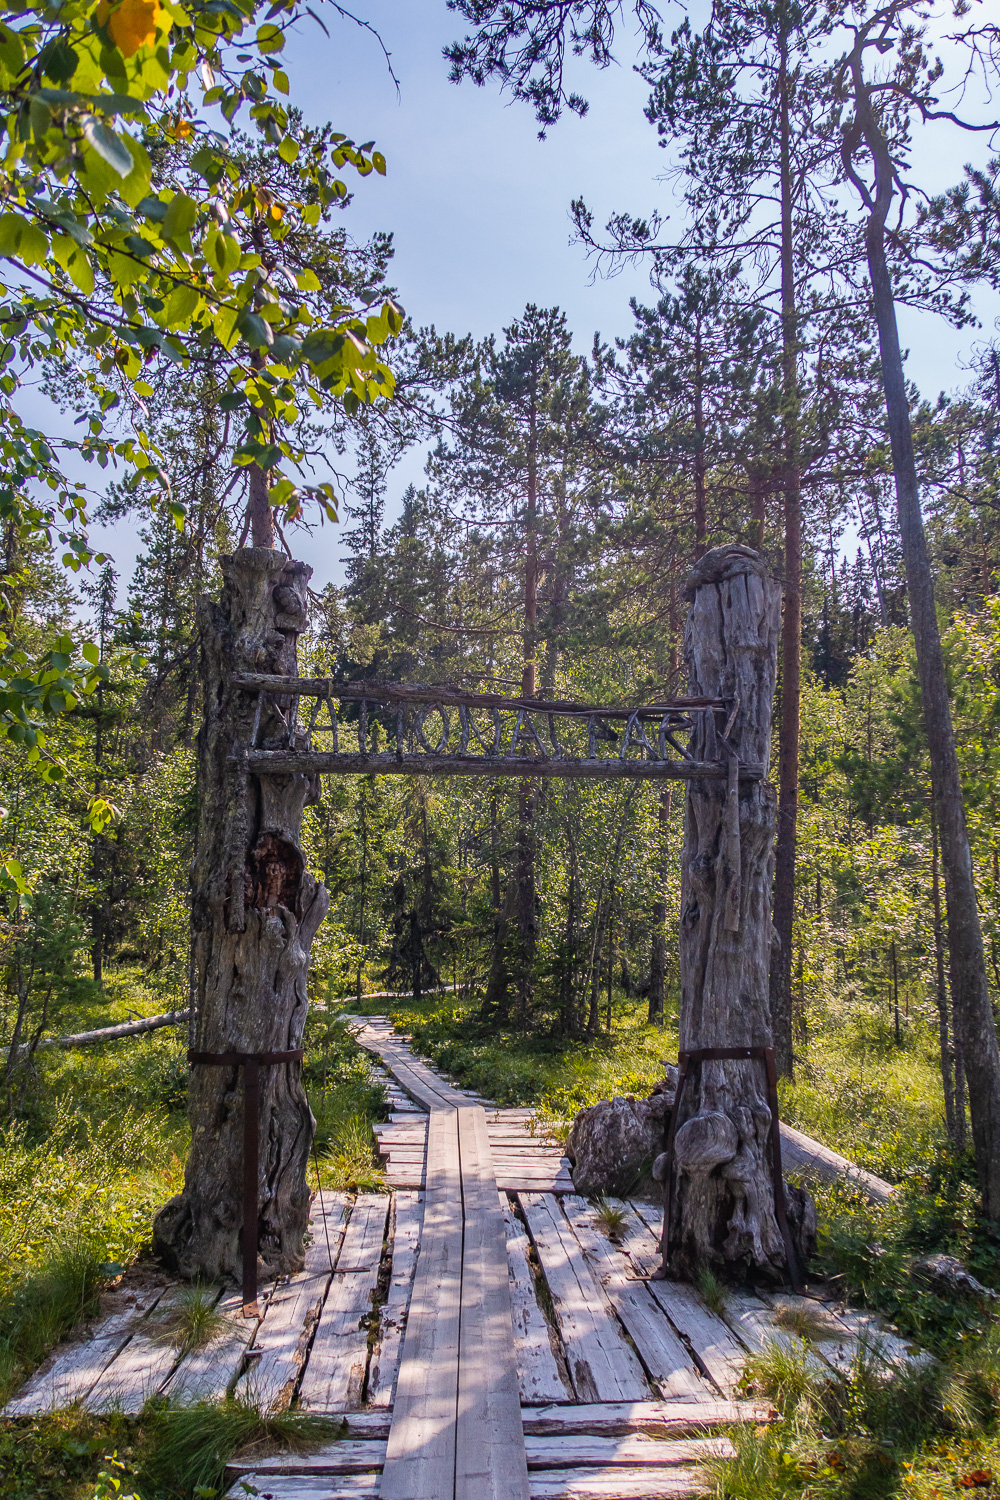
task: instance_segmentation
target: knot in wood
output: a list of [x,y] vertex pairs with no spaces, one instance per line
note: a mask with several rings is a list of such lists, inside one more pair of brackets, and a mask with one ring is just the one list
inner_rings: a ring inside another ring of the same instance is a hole
[[294,844],[275,831],[266,831],[259,838],[250,857],[249,880],[247,904],[261,910],[275,910],[281,906],[298,916],[300,888],[303,869],[303,856]]
[[295,588],[287,584],[280,584],[274,589],[273,598],[278,611],[286,615],[302,619],[305,614],[305,604]]
[[736,1126],[729,1117],[719,1112],[707,1112],[694,1116],[679,1127],[674,1142],[674,1154],[679,1167],[691,1175],[706,1175],[715,1168],[733,1159],[739,1150],[739,1136]]
[[697,589],[703,585],[719,583],[741,575],[750,574],[763,578],[768,576],[768,568],[761,554],[750,548],[735,544],[712,548],[698,560],[689,574],[684,587],[684,599],[691,603]]

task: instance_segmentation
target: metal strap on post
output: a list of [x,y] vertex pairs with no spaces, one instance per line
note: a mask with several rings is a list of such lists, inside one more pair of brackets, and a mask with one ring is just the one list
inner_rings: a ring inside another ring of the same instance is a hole
[[257,1298],[259,1130],[260,1098],[259,1067],[303,1060],[303,1049],[251,1053],[235,1051],[215,1053],[189,1049],[188,1062],[194,1065],[242,1067],[243,1071],[244,1096],[243,1167],[243,1216],[241,1234],[243,1317],[259,1316]]
[[707,1061],[740,1060],[764,1060],[767,1085],[767,1100],[771,1115],[770,1134],[775,1215],[784,1244],[790,1283],[794,1291],[801,1292],[803,1284],[788,1222],[782,1169],[775,1055],[772,1047],[752,1046],[731,1048],[707,1048],[678,1052],[679,1072],[665,1150],[666,1159],[664,1177],[664,1218],[660,1249],[663,1263],[657,1277],[664,1280],[667,1275],[672,1197],[675,1142],[680,1103],[691,1064],[700,1064]]

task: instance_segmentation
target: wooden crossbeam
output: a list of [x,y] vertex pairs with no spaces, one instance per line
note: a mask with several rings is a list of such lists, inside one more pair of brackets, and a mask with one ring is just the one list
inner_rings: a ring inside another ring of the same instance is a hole
[[729,708],[725,700],[706,697],[688,697],[666,698],[649,705],[593,706],[569,700],[547,700],[471,692],[451,686],[360,681],[345,683],[329,678],[308,678],[239,672],[231,677],[232,684],[247,691],[264,692],[277,696],[331,697],[342,700],[380,702],[425,703],[538,712],[588,717],[626,719],[637,713],[640,718],[662,718],[665,712]]
[[[611,756],[593,759],[472,756],[425,753],[397,754],[390,753],[366,754],[313,751],[305,752],[251,750],[240,763],[257,775],[320,774],[350,774],[511,777],[521,779],[529,777],[595,779],[727,779],[727,765],[717,762],[630,760]],[[739,766],[739,779],[754,782],[764,775],[759,767]]]

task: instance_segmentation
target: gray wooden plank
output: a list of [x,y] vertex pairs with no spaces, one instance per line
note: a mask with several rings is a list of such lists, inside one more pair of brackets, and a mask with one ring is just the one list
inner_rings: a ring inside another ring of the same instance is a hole
[[537,1301],[534,1276],[528,1258],[529,1241],[520,1223],[515,1217],[504,1194],[500,1197],[506,1228],[512,1323],[520,1394],[522,1404],[571,1401],[574,1395],[562,1378],[552,1347],[549,1325]]
[[155,1307],[167,1289],[166,1283],[135,1289],[117,1288],[107,1298],[115,1305],[100,1317],[87,1336],[75,1335],[72,1340],[58,1346],[3,1409],[4,1417],[29,1416],[67,1407],[84,1398],[96,1383],[105,1369],[126,1345],[146,1314]]
[[367,1366],[368,1344],[367,1320],[371,1312],[371,1299],[378,1280],[389,1201],[385,1195],[360,1194],[354,1205],[314,1335],[299,1392],[300,1406],[319,1412],[334,1412],[360,1406]]
[[385,1440],[363,1440],[339,1439],[311,1452],[287,1452],[264,1458],[233,1459],[226,1465],[226,1478],[230,1481],[237,1475],[252,1471],[269,1476],[291,1474],[319,1475],[325,1474],[364,1473],[381,1468],[384,1462],[386,1446]]
[[582,1255],[580,1247],[551,1195],[523,1192],[518,1195],[550,1291],[570,1374],[578,1399],[591,1401],[642,1400],[650,1393],[637,1358],[625,1342]]
[[290,1401],[306,1360],[310,1338],[332,1274],[331,1265],[339,1264],[338,1249],[343,1240],[334,1234],[343,1214],[338,1202],[331,1200],[325,1222],[314,1213],[312,1238],[306,1247],[304,1270],[286,1281],[279,1282],[271,1291],[266,1315],[247,1354],[248,1368],[236,1386],[240,1395],[255,1402],[265,1411],[284,1409]]
[[[582,1468],[533,1471],[530,1476],[530,1500],[678,1500],[682,1497],[702,1495],[710,1488],[710,1483],[698,1468],[671,1467],[658,1469],[642,1467],[603,1470]],[[282,1493],[280,1500],[300,1500]]]
[[832,1321],[826,1330],[831,1342],[823,1341],[822,1345],[812,1339],[803,1339],[779,1326],[774,1309],[760,1297],[741,1289],[727,1287],[724,1292],[719,1314],[741,1342],[752,1353],[760,1353],[772,1345],[804,1356],[807,1368],[815,1374],[828,1374],[831,1367],[846,1371],[850,1369],[851,1357],[838,1348],[836,1344],[852,1344],[848,1330]]
[[423,1214],[423,1199],[419,1193],[411,1191],[395,1193],[393,1208],[391,1279],[385,1304],[381,1308],[377,1341],[370,1360],[367,1400],[370,1407],[387,1408],[391,1406],[417,1259]]
[[84,1408],[93,1413],[119,1411],[128,1415],[136,1415],[149,1398],[157,1394],[180,1361],[181,1353],[177,1346],[164,1338],[182,1302],[184,1289],[178,1286],[166,1292],[136,1330],[121,1352],[109,1363],[83,1401]]
[[[248,1348],[266,1315],[272,1287],[266,1285],[259,1299],[261,1318],[245,1320],[242,1316],[242,1296],[235,1292],[224,1295],[219,1304],[219,1310],[229,1321],[230,1327],[224,1336],[204,1349],[194,1351],[184,1359],[165,1387],[165,1393],[182,1403],[221,1400],[238,1378]],[[351,1202],[349,1194],[325,1190],[314,1197],[311,1208],[309,1232],[314,1249],[310,1251],[313,1264],[336,1263]]]
[[[220,1301],[217,1310],[226,1319],[227,1327],[220,1337],[208,1345],[190,1352],[170,1377],[163,1391],[172,1399],[185,1404],[222,1399],[237,1378],[251,1340],[260,1326],[261,1318],[243,1319],[242,1314],[242,1293],[227,1293]],[[266,1309],[266,1300],[264,1296],[260,1300],[262,1314]]]
[[380,1500],[414,1500],[421,1495],[449,1500],[454,1491],[463,1232],[457,1112],[434,1109],[429,1126],[423,1230],[397,1380],[392,1419]]
[[[709,1310],[697,1292],[689,1285],[676,1282],[651,1280],[648,1284],[651,1292],[678,1332],[690,1344],[703,1368],[726,1397],[733,1394],[739,1382],[746,1360],[746,1352],[722,1319]],[[642,1274],[648,1275],[660,1262],[656,1240],[648,1219],[655,1221],[655,1211],[648,1205],[632,1202],[623,1232],[623,1241],[630,1256]]]
[[674,1282],[660,1281],[648,1283],[652,1294],[679,1333],[689,1342],[702,1366],[724,1395],[731,1396],[738,1386],[746,1361],[746,1352],[721,1318],[708,1309],[696,1291],[690,1286]]
[[770,1406],[745,1402],[734,1403],[716,1398],[693,1401],[644,1401],[629,1403],[604,1403],[561,1405],[522,1410],[523,1427],[526,1437],[566,1435],[623,1436],[633,1432],[664,1438],[677,1438],[710,1432],[733,1424],[760,1423],[769,1420]]
[[669,1323],[645,1283],[629,1277],[631,1265],[624,1251],[615,1247],[596,1225],[593,1210],[586,1200],[576,1195],[566,1195],[561,1201],[561,1207],[614,1311],[632,1339],[649,1376],[664,1398],[692,1396],[696,1398],[706,1394],[705,1383],[695,1366],[690,1353]]
[[334,1476],[306,1475],[273,1476],[258,1470],[252,1470],[242,1475],[226,1493],[226,1500],[247,1500],[247,1496],[257,1494],[270,1500],[374,1500],[379,1494],[379,1473],[343,1474]]
[[458,1112],[459,1142],[465,1220],[462,1275],[458,1402],[456,1440],[455,1500],[528,1500],[528,1483],[521,1421],[516,1359],[513,1338],[505,1224],[500,1207],[484,1113],[480,1106],[470,1106]]
[[663,1467],[704,1462],[707,1457],[732,1456],[733,1446],[725,1437],[704,1437],[665,1441],[642,1433],[617,1437],[569,1436],[527,1437],[525,1443],[529,1469],[577,1468],[588,1467],[607,1468],[641,1466]]

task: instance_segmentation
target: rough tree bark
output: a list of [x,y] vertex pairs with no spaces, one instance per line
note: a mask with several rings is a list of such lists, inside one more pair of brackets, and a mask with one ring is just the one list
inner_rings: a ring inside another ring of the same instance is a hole
[[[682,872],[680,947],[681,997],[679,1040],[681,1050],[772,1045],[768,982],[776,797],[768,781],[726,783],[692,780],[687,794]],[[685,1278],[710,1266],[731,1278],[780,1278],[786,1269],[786,1253],[776,1220],[769,1148],[770,1114],[763,1061],[706,1061],[692,1068],[680,1105],[675,1140],[676,1180],[671,1202],[669,1274]],[[693,691],[725,698],[737,706],[730,740],[741,762],[768,766],[781,600],[781,587],[769,576],[759,555],[746,547],[730,546],[710,550],[696,565],[689,579],[685,653]],[[714,725],[706,715],[694,736],[693,753],[710,758],[724,753]],[[793,1235],[815,1222],[811,1202],[798,1191],[788,1196]]]
[[799,778],[802,612],[802,540],[800,450],[800,400],[798,380],[799,333],[794,266],[793,200],[794,196],[790,117],[789,37],[786,18],[779,36],[780,246],[782,353],[782,389],[784,534],[784,601],[781,643],[782,659],[779,741],[779,795],[773,903],[774,944],[770,972],[771,1017],[778,1073],[789,1078],[793,1071],[792,956],[795,907],[795,880]]
[[666,896],[669,873],[667,845],[671,804],[671,788],[667,785],[661,791],[658,803],[658,856],[656,864],[656,893],[652,908],[652,929],[648,1002],[648,1019],[650,1024],[663,1025],[664,1014],[666,963]]
[[[878,333],[882,380],[893,463],[901,546],[904,560],[910,620],[915,646],[945,882],[946,910],[955,1039],[967,1082],[972,1138],[984,1212],[993,1221],[1000,1224],[1000,1052],[989,990],[968,832],[944,660],[935,606],[934,585],[924,529],[912,429],[896,315],[893,285],[886,254],[886,221],[896,193],[897,166],[872,99],[872,86],[865,76],[865,52],[873,44],[870,26],[861,30],[848,58],[855,115],[844,136],[843,157],[846,172],[866,206],[865,247]],[[872,192],[858,176],[853,158],[863,144],[870,157],[875,177]]]
[[[302,775],[252,776],[232,762],[250,743],[258,697],[231,685],[232,673],[251,671],[297,674],[296,642],[305,625],[310,568],[270,550],[250,548],[220,559],[225,582],[220,602],[204,598],[198,603],[205,719],[198,738],[199,829],[192,875],[193,996],[190,1043],[199,1051],[286,1051],[300,1047],[308,1007],[306,985],[310,945],[329,904],[326,889],[307,871],[300,836],[302,808],[318,796],[318,783]],[[192,1138],[183,1191],[162,1208],[154,1223],[154,1249],[181,1276],[213,1278],[238,1274],[241,1265],[243,1089],[238,1067],[195,1065],[190,1077],[189,1110]],[[265,1277],[301,1269],[309,1200],[306,1171],[314,1124],[301,1081],[301,1065],[284,1063],[260,1069],[259,1271]],[[269,706],[262,712],[257,742],[279,744],[285,726]]]

